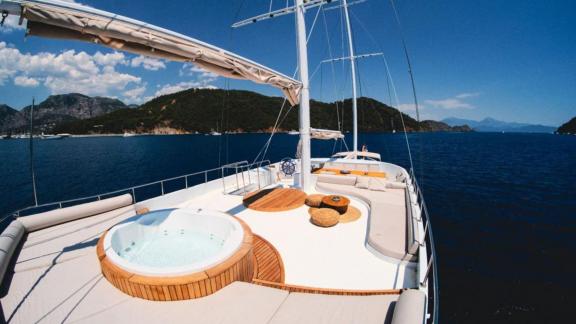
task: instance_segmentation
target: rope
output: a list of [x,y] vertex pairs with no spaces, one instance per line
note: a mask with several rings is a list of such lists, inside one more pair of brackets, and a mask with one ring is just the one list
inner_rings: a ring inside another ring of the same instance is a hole
[[[384,64],[388,80],[389,80],[393,95],[395,103],[396,103],[396,108],[400,106],[399,100],[395,85],[392,77],[390,71],[388,63],[385,54],[381,56]],[[405,123],[402,112],[398,110],[400,117],[408,152],[409,160],[410,167],[414,170],[414,166],[413,161],[410,144],[407,134]],[[380,48],[380,52],[385,53],[382,47],[376,40],[373,36],[361,21],[352,13],[352,17],[356,19],[361,27],[367,34],[376,45]]]
[[415,83],[412,66],[405,39],[402,26],[400,20],[396,6],[394,0],[390,0],[391,5],[394,13],[395,19],[399,28],[400,36],[403,47],[404,52],[408,67],[408,71],[410,76],[413,95],[417,117],[417,121],[420,122],[419,106],[417,98]]
[[[326,20],[325,12],[323,11],[322,10],[323,15],[323,19],[325,30],[328,49],[330,59],[334,58],[333,57],[332,49],[329,34],[329,32]],[[334,86],[334,93],[336,98],[338,97],[337,95],[336,76],[335,72],[334,61],[331,61],[330,63],[332,74],[332,79]],[[335,102],[337,115],[338,129],[338,130],[342,132],[343,130],[343,125],[341,124],[340,117],[338,102],[337,99]],[[343,138],[342,141],[345,141],[345,138]]]
[[[281,121],[279,121],[282,114],[282,112],[287,101],[285,96],[280,110],[278,115],[274,126],[267,141],[254,159],[253,163],[256,163],[261,154],[261,160],[263,161],[265,158],[272,139],[276,132],[278,128],[284,121],[290,112],[292,110],[293,106],[290,107],[284,116]],[[322,10],[323,4],[319,6],[312,25],[306,39],[306,44],[307,44],[314,30],[317,20],[320,11]],[[297,65],[292,77],[295,77],[299,70]]]

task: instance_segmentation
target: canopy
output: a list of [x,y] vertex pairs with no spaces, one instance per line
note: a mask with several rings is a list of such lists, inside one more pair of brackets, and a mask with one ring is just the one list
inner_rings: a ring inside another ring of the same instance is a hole
[[20,14],[28,20],[28,35],[52,38],[75,40],[98,43],[115,49],[152,57],[182,62],[190,62],[206,70],[227,78],[243,79],[263,84],[269,84],[282,90],[288,101],[293,105],[298,104],[301,83],[280,73],[237,55],[189,37],[142,22],[107,12],[73,3],[53,0],[0,0],[1,9]]
[[311,128],[310,131],[311,138],[324,140],[339,139],[344,138],[344,135],[339,131],[333,130],[319,129]]

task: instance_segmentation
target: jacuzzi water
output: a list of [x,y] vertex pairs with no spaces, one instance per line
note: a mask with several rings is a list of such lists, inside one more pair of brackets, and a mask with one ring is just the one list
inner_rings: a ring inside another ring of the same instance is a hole
[[157,267],[168,267],[181,266],[204,260],[217,254],[223,246],[225,240],[203,232],[191,232],[183,229],[170,232],[164,231],[146,239],[148,241],[137,243],[116,253],[120,256],[132,263],[146,266]]
[[104,247],[107,257],[118,266],[132,273],[151,276],[166,276],[183,275],[201,271],[222,262],[233,254],[241,246],[243,239],[243,230],[241,224],[235,219],[226,213],[196,209],[165,209],[151,212],[131,218],[113,227],[106,235],[104,239]]

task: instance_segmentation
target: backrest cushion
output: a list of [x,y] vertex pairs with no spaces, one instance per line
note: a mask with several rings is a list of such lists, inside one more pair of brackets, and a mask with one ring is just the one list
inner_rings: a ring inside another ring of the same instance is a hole
[[369,189],[375,191],[386,191],[386,181],[384,180],[379,179],[375,178],[371,178],[370,181]]
[[419,324],[424,323],[426,308],[426,296],[423,292],[413,289],[402,292],[395,306],[391,324]]
[[0,283],[2,282],[11,260],[15,250],[22,239],[25,233],[25,229],[23,225],[18,220],[14,220],[0,235]]
[[317,181],[317,182],[324,183],[328,183],[346,185],[354,186],[357,180],[358,179],[354,176],[350,176],[330,175],[319,175]]
[[368,189],[370,185],[370,178],[368,177],[359,176],[361,177],[357,177],[357,181],[356,182],[355,187],[361,189]]
[[27,232],[32,232],[55,225],[103,213],[123,207],[127,206],[132,204],[132,196],[129,194],[119,196],[115,197],[84,204],[54,210],[29,216],[20,217],[18,219],[24,226]]

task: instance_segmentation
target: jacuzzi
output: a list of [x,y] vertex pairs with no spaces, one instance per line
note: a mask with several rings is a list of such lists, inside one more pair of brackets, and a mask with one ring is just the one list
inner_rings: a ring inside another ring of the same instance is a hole
[[104,238],[103,247],[107,258],[115,265],[128,272],[139,275],[165,277],[187,275],[205,270],[222,262],[234,254],[240,247],[243,241],[244,233],[243,227],[238,220],[223,212],[195,209],[166,209],[154,211],[128,219],[110,229]]
[[236,281],[252,281],[254,271],[253,235],[247,224],[240,219],[223,212],[198,209],[167,209],[154,211],[128,219],[114,226],[101,236],[96,249],[102,273],[109,283],[128,295],[155,301],[171,301],[197,298],[209,295]]

